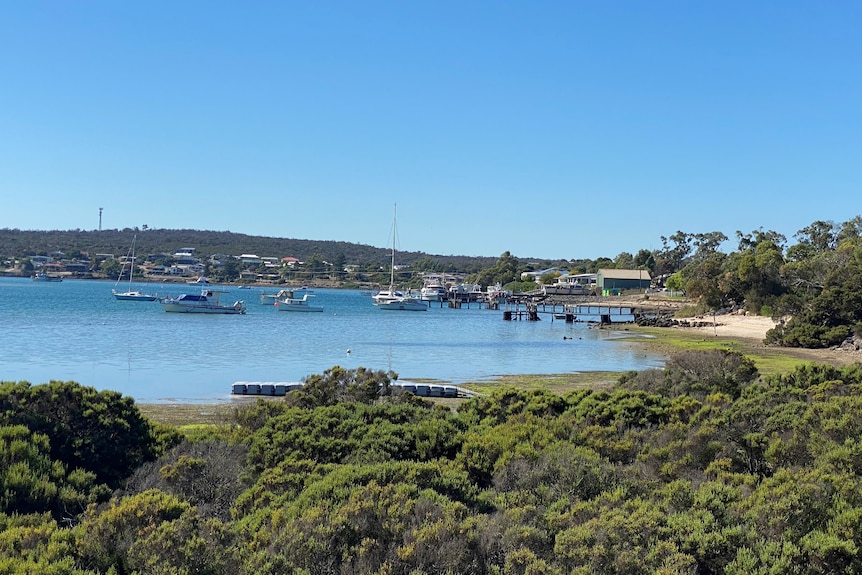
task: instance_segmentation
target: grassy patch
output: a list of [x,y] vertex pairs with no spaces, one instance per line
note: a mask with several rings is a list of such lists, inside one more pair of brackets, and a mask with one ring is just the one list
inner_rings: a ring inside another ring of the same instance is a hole
[[[722,350],[739,352],[752,359],[760,373],[764,375],[788,372],[803,364],[811,363],[817,359],[810,350],[803,350],[788,348],[768,347],[755,340],[751,340],[710,336],[705,333],[663,328],[651,328],[632,326],[628,331],[638,334],[622,340],[639,343],[654,351],[667,355],[683,351]],[[644,339],[644,335],[651,336]]]
[[231,414],[235,405],[229,403],[207,404],[190,404],[156,403],[154,404],[137,404],[138,408],[144,416],[151,420],[176,427],[183,431],[210,425],[223,425],[231,421]]
[[507,375],[488,380],[466,383],[460,386],[461,387],[477,393],[489,393],[495,389],[503,387],[512,387],[522,390],[545,390],[561,394],[586,388],[595,389],[606,389],[615,385],[622,372],[591,371],[567,374],[517,375]]

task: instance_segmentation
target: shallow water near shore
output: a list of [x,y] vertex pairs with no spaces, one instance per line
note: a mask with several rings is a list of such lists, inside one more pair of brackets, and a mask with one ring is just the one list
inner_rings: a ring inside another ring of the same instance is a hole
[[[237,381],[295,382],[336,365],[396,371],[402,380],[433,379],[456,384],[508,375],[638,370],[663,365],[663,356],[616,340],[619,334],[613,330],[590,329],[585,323],[568,324],[543,313],[541,322],[504,321],[502,312],[477,307],[450,309],[433,302],[426,312],[381,311],[373,306],[370,297],[354,290],[315,289],[313,304],[324,306],[324,313],[287,313],[259,303],[261,288],[241,289],[226,286],[222,303],[245,300],[249,313],[242,315],[167,314],[157,302],[117,301],[112,295],[113,282],[68,280],[58,283],[42,283],[20,278],[0,278],[0,380],[36,383],[67,379],[101,390],[112,389],[141,402],[200,402],[229,400],[231,384]],[[166,296],[200,292],[197,286],[170,284],[140,284],[142,290]]]

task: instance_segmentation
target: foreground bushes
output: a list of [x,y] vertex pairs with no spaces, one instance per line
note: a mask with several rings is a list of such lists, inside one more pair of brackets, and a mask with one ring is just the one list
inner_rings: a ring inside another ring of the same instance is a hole
[[[804,367],[785,375],[759,378],[748,360],[732,353],[684,354],[669,361],[667,369],[626,375],[617,391],[581,391],[562,397],[540,391],[520,392],[508,389],[463,403],[457,414],[370,383],[370,372],[334,369],[316,378],[323,392],[310,407],[308,397],[255,404],[236,413],[241,425],[185,440],[169,450],[157,442],[151,453],[162,453],[156,461],[140,464],[107,502],[94,479],[75,478],[52,454],[51,437],[18,424],[4,426],[4,511],[0,516],[0,573],[117,573],[484,574],[624,574],[861,573],[862,569],[862,368]],[[60,518],[49,515],[61,500],[87,508]],[[27,497],[15,485],[28,485]]]

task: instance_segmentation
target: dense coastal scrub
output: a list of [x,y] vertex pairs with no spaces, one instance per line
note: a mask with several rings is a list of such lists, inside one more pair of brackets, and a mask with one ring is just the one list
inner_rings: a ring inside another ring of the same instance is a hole
[[444,574],[638,574],[849,573],[862,571],[862,366],[805,365],[785,374],[760,376],[751,361],[735,352],[715,350],[675,355],[664,369],[627,373],[613,389],[580,389],[563,395],[506,388],[464,402],[455,412],[390,388],[393,373],[335,368],[309,378],[307,387],[280,400],[260,401],[239,407],[229,423],[179,431],[144,419],[130,399],[61,381],[42,385],[3,383],[0,391],[0,573],[109,574],[157,573]]

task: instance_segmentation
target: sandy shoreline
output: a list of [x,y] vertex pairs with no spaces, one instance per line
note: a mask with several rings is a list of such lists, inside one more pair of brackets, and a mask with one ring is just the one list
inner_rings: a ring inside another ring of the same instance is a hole
[[[709,315],[687,318],[689,322],[709,324],[701,327],[692,327],[678,326],[670,329],[680,329],[691,332],[696,332],[710,336],[731,338],[745,341],[756,347],[764,348],[769,347],[764,342],[767,331],[778,325],[772,318],[768,317],[739,314],[725,314],[715,316]],[[845,365],[862,362],[862,350],[843,346],[820,349],[794,348],[779,347],[775,349],[786,355],[817,363],[824,363],[834,365]]]
[[708,323],[709,326],[684,328],[689,330],[698,331],[721,337],[731,337],[735,338],[764,340],[768,331],[778,324],[770,317],[735,314],[714,315],[708,315],[689,318],[689,321],[700,323]]

